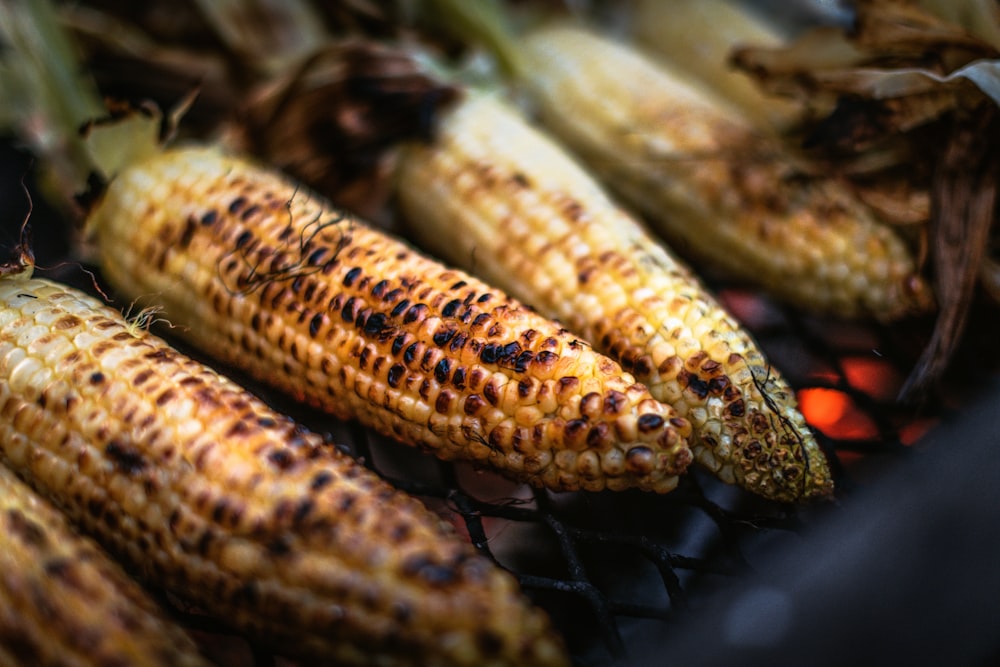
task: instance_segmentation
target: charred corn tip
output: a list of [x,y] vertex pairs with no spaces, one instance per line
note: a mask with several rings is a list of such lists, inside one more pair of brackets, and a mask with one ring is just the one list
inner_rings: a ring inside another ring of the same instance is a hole
[[792,389],[768,363],[749,334],[715,301],[688,269],[663,248],[555,143],[526,123],[517,113],[490,96],[470,96],[442,119],[435,145],[413,145],[404,153],[397,174],[399,201],[414,235],[432,252],[475,271],[574,331],[617,360],[647,386],[656,399],[670,406],[691,425],[690,445],[697,460],[724,480],[776,500],[791,501],[829,494],[832,486],[826,459],[797,409]]
[[571,147],[619,196],[647,215],[652,226],[680,253],[763,288],[779,298],[807,309],[847,317],[872,317],[889,321],[928,309],[930,292],[906,243],[889,226],[880,224],[866,207],[834,179],[801,180],[796,175],[778,142],[753,130],[745,118],[733,114],[626,45],[581,28],[556,26],[533,31],[521,42],[531,67],[524,74],[545,125]]
[[200,657],[192,639],[170,622],[144,591],[106,554],[88,539],[77,534],[62,515],[4,466],[0,465],[0,658],[4,665],[74,664],[79,665],[162,665],[207,667],[209,663]]
[[659,492],[670,491],[693,457],[686,441],[691,425],[657,401],[620,366],[562,328],[472,276],[429,259],[408,246],[332,208],[327,202],[275,173],[208,147],[173,150],[125,170],[111,183],[89,222],[102,253],[105,276],[127,298],[152,296],[189,340],[223,361],[243,367],[258,378],[335,415],[355,419],[401,441],[423,447],[441,458],[470,460],[531,483],[557,490],[637,488]]
[[79,292],[42,280],[0,280],[0,458],[144,578],[285,653],[340,665],[566,665],[565,652],[544,614],[527,603],[514,578],[479,555],[417,500],[401,493],[335,447],[278,414],[228,380],[172,350],[154,335],[130,328],[121,315]]

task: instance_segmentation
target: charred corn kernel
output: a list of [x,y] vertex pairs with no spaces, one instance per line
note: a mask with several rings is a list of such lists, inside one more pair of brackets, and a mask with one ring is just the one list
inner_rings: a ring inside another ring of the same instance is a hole
[[873,316],[886,321],[931,308],[930,287],[919,275],[908,247],[889,227],[881,224],[838,183],[828,178],[803,182],[792,173],[787,158],[768,138],[757,136],[743,119],[731,115],[690,86],[630,48],[580,28],[556,26],[537,30],[519,42],[525,67],[522,75],[545,123],[624,199],[643,212],[677,252],[763,287],[775,295],[803,307],[847,317]]
[[66,665],[92,666],[133,665],[208,666],[208,662],[201,658],[193,641],[164,615],[147,594],[113,560],[90,540],[77,534],[61,514],[4,466],[0,466],[0,663],[7,666]]
[[[422,244],[453,262],[466,265],[526,303],[555,318],[616,359],[646,385],[657,399],[670,404],[693,425],[691,445],[697,459],[726,481],[739,484],[768,498],[789,501],[830,494],[833,485],[826,460],[796,407],[794,393],[777,372],[772,370],[750,335],[715,301],[688,269],[663,248],[555,143],[528,125],[516,112],[489,96],[473,96],[441,118],[436,144],[409,147],[401,160],[397,179],[400,204]],[[620,459],[588,460],[592,469],[620,466]]]
[[[672,489],[692,457],[686,441],[691,426],[657,401],[613,360],[597,353],[556,324],[536,314],[475,278],[430,260],[403,243],[331,208],[324,200],[278,175],[208,147],[171,150],[124,169],[113,181],[88,221],[100,249],[106,275],[118,291],[131,297],[152,297],[188,339],[209,353],[341,418],[356,418],[385,434],[430,450],[443,459],[469,459],[535,484],[558,490],[638,488],[662,492]],[[598,475],[580,453],[588,451],[603,456],[617,449],[631,465]],[[580,406],[594,399],[603,408],[585,415]]]
[[742,46],[779,47],[785,40],[781,31],[740,0],[673,0],[667,3],[657,0],[641,0],[635,4],[631,22],[636,39],[651,54],[661,59],[675,76],[682,77],[708,94],[735,107],[734,112],[745,116],[759,127],[780,130],[793,125],[801,114],[800,107],[786,99],[765,95],[746,73],[738,71],[730,61],[731,52]]
[[139,575],[282,652],[340,665],[563,665],[568,663],[543,613],[527,604],[513,577],[479,555],[421,503],[395,489],[336,448],[273,411],[233,383],[182,355],[88,296],[40,279],[0,279],[0,458]]

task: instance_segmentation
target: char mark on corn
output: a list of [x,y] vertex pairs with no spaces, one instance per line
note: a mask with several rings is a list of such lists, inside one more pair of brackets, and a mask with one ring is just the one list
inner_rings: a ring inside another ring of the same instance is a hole
[[0,459],[141,577],[284,653],[343,665],[566,665],[566,658],[543,613],[527,604],[514,578],[481,556],[417,500],[397,490],[319,436],[304,429],[221,376],[177,352],[91,297],[43,280],[0,278]]
[[723,308],[684,264],[651,237],[635,218],[614,203],[601,188],[564,150],[508,107],[488,96],[471,96],[441,118],[435,144],[410,146],[403,154],[397,179],[400,203],[413,234],[431,252],[476,271],[511,294],[557,320],[617,360],[651,390],[654,397],[672,406],[692,424],[691,446],[698,460],[725,480],[775,500],[794,501],[830,494],[833,483],[827,461],[797,408],[794,391],[766,359],[749,333]]

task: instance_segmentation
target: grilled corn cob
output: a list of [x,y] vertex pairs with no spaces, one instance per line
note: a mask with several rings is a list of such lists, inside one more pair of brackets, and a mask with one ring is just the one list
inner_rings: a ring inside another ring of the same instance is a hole
[[141,665],[207,666],[191,639],[165,617],[149,596],[91,541],[77,534],[57,510],[32,491],[7,468],[0,465],[0,664],[9,666],[68,665],[92,666]]
[[684,77],[693,86],[735,107],[734,111],[753,121],[758,128],[781,130],[794,124],[802,112],[799,106],[785,99],[764,94],[746,73],[736,70],[730,61],[731,51],[743,45],[778,47],[786,41],[778,28],[759,17],[740,0],[673,0],[667,4],[659,0],[641,0],[635,4],[631,20],[636,38],[648,52],[667,62],[672,74]]
[[881,224],[836,181],[819,179],[803,182],[794,175],[786,155],[769,139],[757,135],[742,118],[730,115],[694,89],[633,50],[581,28],[557,26],[535,30],[518,43],[524,65],[521,75],[538,106],[543,123],[577,152],[616,193],[645,214],[678,253],[765,288],[773,295],[803,307],[844,317],[872,316],[888,321],[931,308],[931,289],[920,276],[908,246],[887,226]]
[[444,459],[466,459],[485,464],[518,479],[557,490],[638,488],[662,492],[672,489],[692,457],[686,441],[691,425],[656,400],[613,360],[599,354],[564,330],[476,279],[426,258],[401,242],[331,208],[324,200],[276,174],[211,148],[171,149],[125,168],[114,179],[87,222],[102,257],[105,274],[118,291],[131,298],[151,296],[189,340],[216,357],[340,418],[355,418],[385,434],[424,447]]
[[467,267],[570,328],[619,361],[661,401],[670,404],[693,424],[691,443],[696,459],[723,479],[775,500],[791,501],[830,494],[833,485],[825,458],[797,409],[793,390],[768,364],[749,334],[720,306],[685,266],[655,242],[631,216],[612,202],[597,183],[559,147],[492,96],[472,96],[441,118],[436,144],[409,146],[400,161],[397,186],[401,208],[412,222],[413,234],[430,250]]
[[41,279],[0,278],[0,458],[141,576],[281,651],[342,665],[561,665],[567,663],[543,613],[526,604],[513,577],[479,555],[419,502],[396,490],[339,450],[275,412],[228,380],[185,357],[92,298]]

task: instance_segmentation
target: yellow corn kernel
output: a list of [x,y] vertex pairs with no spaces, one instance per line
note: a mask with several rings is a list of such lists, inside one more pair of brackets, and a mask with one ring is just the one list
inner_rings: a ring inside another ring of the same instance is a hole
[[632,49],[584,29],[558,26],[536,30],[519,42],[525,66],[520,73],[539,108],[542,122],[572,148],[618,195],[648,216],[652,225],[677,252],[762,287],[778,297],[802,307],[845,317],[871,316],[889,321],[932,308],[931,289],[919,274],[908,246],[835,180],[818,178],[805,181],[795,175],[787,155],[773,139],[756,134],[746,119],[732,113]]
[[[277,174],[209,147],[169,150],[125,168],[113,180],[89,219],[107,277],[121,295],[155,301],[183,336],[217,358],[341,418],[355,418],[385,434],[429,450],[441,458],[472,460],[533,484],[559,490],[637,488],[662,492],[673,489],[692,457],[685,441],[691,426],[657,401],[618,365],[559,327],[475,278],[424,257],[405,244],[331,208],[323,199]],[[620,473],[593,477],[589,461],[573,462],[584,449],[600,454],[618,448],[629,463]],[[538,380],[556,403],[528,425],[516,407],[533,398],[519,395]],[[616,409],[584,417],[577,404],[592,395]],[[614,434],[633,431],[618,425],[637,421],[636,438],[625,441]],[[541,468],[519,465],[525,459],[550,461]],[[557,466],[545,453],[568,452]]]
[[193,640],[167,618],[148,595],[111,558],[88,539],[77,534],[62,515],[5,467],[0,465],[0,663],[8,666],[63,665],[149,665],[205,667],[210,664],[199,655]]
[[137,574],[281,652],[337,665],[567,665],[567,659],[544,614],[527,603],[513,578],[481,556],[417,500],[399,492],[326,441],[275,412],[231,382],[177,352],[91,297],[43,280],[0,278],[0,458]]
[[772,369],[749,334],[715,301],[688,269],[648,235],[635,219],[609,199],[600,186],[557,145],[491,96],[471,96],[441,118],[435,145],[412,145],[402,156],[397,176],[399,199],[414,234],[428,249],[479,274],[568,327],[617,360],[649,388],[656,399],[670,404],[692,424],[691,446],[697,458],[725,480],[772,499],[794,501],[830,494],[833,486],[827,462],[797,408],[794,393],[776,370]]

